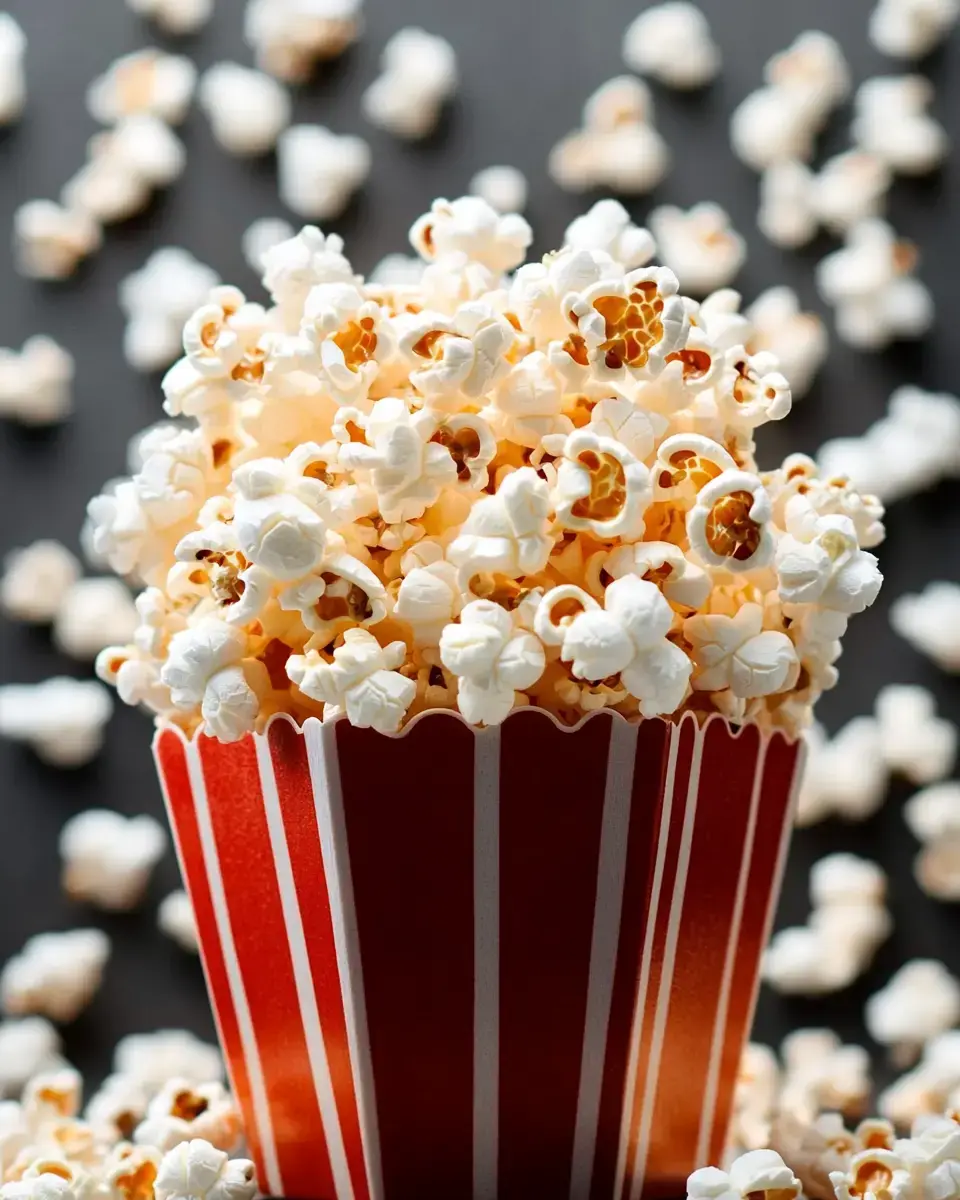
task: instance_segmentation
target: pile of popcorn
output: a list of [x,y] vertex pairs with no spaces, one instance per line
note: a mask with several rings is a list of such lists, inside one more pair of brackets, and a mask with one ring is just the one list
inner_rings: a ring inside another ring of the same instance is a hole
[[[520,705],[537,705],[568,724],[603,706],[633,718],[715,713],[795,733],[808,724],[813,701],[836,682],[840,640],[850,616],[872,604],[882,581],[871,549],[883,539],[882,505],[798,454],[762,474],[755,462],[754,430],[790,412],[791,390],[773,353],[756,348],[756,333],[731,290],[697,303],[680,295],[672,271],[648,264],[654,240],[604,221],[585,225],[598,235],[521,266],[533,234],[525,220],[470,196],[436,203],[412,228],[411,241],[426,264],[418,284],[375,285],[355,274],[338,239],[310,226],[266,252],[263,278],[273,306],[252,303],[235,287],[216,287],[185,325],[184,356],[163,379],[166,413],[180,421],[152,429],[138,443],[143,466],[90,501],[86,543],[117,572],[143,584],[133,644],[104,649],[96,668],[128,704],[140,704],[189,731],[201,724],[221,740],[235,740],[277,712],[330,719],[344,712],[354,724],[390,733],[425,709],[458,709],[470,724],[497,724]],[[608,251],[629,244],[629,267]]]

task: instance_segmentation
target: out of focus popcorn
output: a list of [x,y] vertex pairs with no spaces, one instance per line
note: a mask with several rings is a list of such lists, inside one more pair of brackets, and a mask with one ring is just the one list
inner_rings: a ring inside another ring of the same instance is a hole
[[242,240],[242,248],[244,259],[252,271],[259,277],[263,273],[265,257],[268,251],[282,242],[290,240],[296,234],[293,228],[286,219],[275,217],[264,217],[256,220],[245,230]]
[[80,681],[57,676],[37,685],[0,685],[0,736],[29,745],[41,759],[53,766],[72,767],[84,765],[98,754],[103,744],[105,726],[114,709],[111,694],[96,681]]
[[807,826],[834,815],[848,821],[862,821],[873,815],[882,805],[886,796],[890,771],[882,755],[880,726],[873,717],[854,717],[829,740],[820,725],[814,724],[806,733],[807,759],[798,801],[797,824]]
[[[60,1038],[55,1028],[45,1017],[29,1016],[0,1022],[0,1100],[14,1092],[18,1092],[32,1076],[56,1068],[60,1063]],[[4,1121],[0,1116],[0,1142],[2,1142]],[[0,1151],[0,1160],[5,1155]]]
[[198,939],[195,915],[189,898],[186,892],[180,888],[166,896],[159,906],[157,918],[159,929],[185,950],[192,953],[198,953]]
[[339,57],[359,36],[362,29],[362,0],[248,0],[244,20],[244,36],[255,55],[258,67],[276,77],[290,83],[302,83],[308,78],[315,64]]
[[0,348],[0,417],[9,417],[22,424],[36,426],[59,423],[69,416],[73,408],[72,386],[74,375],[74,361],[71,354],[51,338],[43,335],[35,335],[27,340],[19,352]]
[[81,579],[73,583],[64,596],[54,620],[53,629],[54,642],[63,653],[81,661],[93,662],[104,647],[116,642],[118,638],[133,638],[139,622],[139,617],[129,590],[121,581],[111,577]]
[[227,152],[240,156],[253,156],[266,153],[274,147],[282,131],[289,125],[291,114],[290,98],[285,88],[268,74],[230,62],[220,62],[207,69],[200,80],[199,102],[209,119],[214,138]]
[[196,84],[196,68],[189,58],[179,55],[169,55],[152,46],[126,55],[114,61],[103,75],[92,82],[87,91],[87,106],[91,116],[102,124],[113,125],[130,116],[153,116],[168,124],[178,124],[185,118]]
[[902,1066],[915,1061],[925,1044],[960,1022],[960,983],[940,961],[915,958],[901,967],[882,989],[868,999],[864,1014],[867,1031],[875,1041],[889,1048],[895,1060]]
[[21,116],[26,100],[26,82],[23,67],[23,60],[26,47],[26,38],[18,22],[9,13],[0,13],[0,127],[12,124]]
[[28,940],[19,954],[7,961],[0,973],[0,1004],[7,1015],[39,1014],[61,1023],[70,1022],[87,1006],[100,987],[104,968],[110,953],[110,944],[106,935],[97,929],[80,929],[62,933],[39,934]]
[[205,25],[213,14],[214,0],[127,0],[128,7],[134,12],[147,17],[154,21],[162,32],[175,36],[193,34]]
[[151,372],[168,366],[182,353],[182,332],[185,321],[206,299],[209,292],[221,281],[214,271],[194,258],[188,251],[178,247],[163,247],[153,252],[141,268],[122,280],[119,289],[119,304],[126,317],[123,347],[125,359],[137,371]]
[[71,818],[61,830],[59,847],[62,864],[62,886],[69,896],[109,911],[125,911],[134,908],[142,898],[152,871],[166,849],[167,839],[164,829],[153,818],[145,815],[129,818],[105,809],[89,809]]
[[769,351],[780,361],[780,369],[790,383],[792,395],[795,400],[805,395],[826,358],[828,350],[828,338],[823,321],[814,313],[801,311],[796,293],[788,287],[771,287],[757,297],[747,309],[745,315],[754,328],[747,347],[750,352]]
[[182,1078],[192,1083],[201,1083],[222,1080],[224,1072],[223,1062],[218,1048],[201,1041],[185,1030],[159,1030],[152,1033],[128,1035],[117,1042],[113,1062],[113,1073],[133,1080],[154,1094],[171,1078]]
[[415,27],[400,29],[387,43],[381,57],[381,74],[365,91],[362,101],[364,115],[374,124],[400,137],[413,140],[427,136],[436,127],[443,106],[456,92],[459,80],[455,51],[447,40]]
[[663,206],[653,209],[648,218],[652,233],[656,241],[658,257],[677,275],[681,287],[695,297],[703,297],[731,283],[746,258],[746,242],[731,226],[727,213],[716,203],[702,202],[685,211],[674,206]]
[[934,97],[933,86],[926,77],[919,74],[899,77],[878,77],[867,80],[857,89],[851,134],[855,143],[887,165],[891,171],[906,175],[921,175],[934,169],[945,159],[949,146],[946,130],[926,111]]
[[921,593],[901,595],[891,606],[890,617],[892,628],[916,649],[930,658],[945,670],[954,673],[960,672],[960,584],[943,581],[936,581],[928,584]]
[[98,222],[87,211],[63,207],[50,200],[36,199],[22,204],[14,214],[14,249],[16,270],[25,277],[46,280],[62,280],[73,274],[80,262],[98,249],[102,241],[102,231]]
[[469,184],[469,192],[482,198],[494,209],[501,213],[522,212],[526,206],[528,190],[527,179],[519,169],[506,165],[496,165],[485,168],[474,175]]
[[881,754],[890,770],[902,774],[914,784],[923,785],[937,782],[950,774],[956,761],[958,729],[951,721],[937,715],[935,698],[928,690],[920,686],[890,684],[881,689],[876,698],[875,709],[881,740]]
[[686,0],[667,0],[643,10],[631,23],[624,34],[623,55],[627,65],[636,72],[647,75],[670,87],[686,90],[704,86],[716,76],[720,68],[720,51],[713,38],[707,21],[700,9]]
[[869,37],[876,49],[891,57],[903,59],[918,59],[929,53],[948,35],[960,17],[960,4],[955,0],[878,0],[869,21]]
[[311,125],[290,126],[280,135],[277,150],[279,192],[282,202],[298,215],[320,220],[327,220],[340,215],[354,193],[365,181],[372,165],[369,145],[361,138],[349,135],[336,135],[323,126]]
[[912,833],[923,844],[915,862],[914,871],[918,884],[926,894],[937,900],[952,902],[960,900],[960,783],[951,780],[928,786],[913,796],[904,807],[904,817]]
[[0,610],[10,618],[36,624],[45,624],[53,621],[71,587],[80,578],[81,566],[75,556],[58,541],[43,538],[24,548],[11,550],[3,559],[3,574],[0,580]]

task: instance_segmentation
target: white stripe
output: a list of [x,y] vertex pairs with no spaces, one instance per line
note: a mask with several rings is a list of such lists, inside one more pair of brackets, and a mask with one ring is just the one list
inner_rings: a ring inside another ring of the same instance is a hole
[[305,1039],[335,1185],[337,1200],[353,1200],[353,1191],[323,1035],[293,871],[284,828],[270,747],[266,735],[254,738],[258,758],[265,812],[270,837]]
[[739,940],[753,855],[766,756],[767,742],[762,740],[759,749],[751,796],[749,813],[733,910],[726,948],[724,965],[713,1030],[706,1083],[704,1091],[695,1161],[698,1165],[707,1163],[715,1118],[720,1071],[726,1038],[728,1013]]
[[584,1033],[570,1191],[571,1200],[587,1200],[590,1194],[601,1099],[606,1047],[620,929],[638,726],[615,717],[612,721],[602,821]]
[[476,734],[474,769],[474,1008],[473,1200],[495,1200],[498,1187],[499,992],[499,823],[500,727],[494,726]]
[[255,1120],[260,1133],[267,1188],[272,1195],[283,1195],[284,1189],[278,1163],[267,1092],[253,1024],[232,932],[210,813],[202,766],[196,741],[190,741],[186,747],[186,761],[191,785],[206,873],[228,981],[236,1015],[240,1039],[247,1071]]
[[360,954],[340,779],[335,726],[309,723],[304,729],[323,857],[330,897],[332,921],[358,1111],[371,1200],[382,1200],[383,1188],[377,1117]]
[[645,1082],[645,1090],[630,1199],[639,1200],[644,1184],[651,1126],[658,1089],[660,1061],[669,1011],[671,987],[696,816],[700,769],[704,738],[702,729],[697,729],[695,738],[678,859],[665,944],[664,955],[651,1039],[650,1060]]
[[677,726],[671,726],[669,751],[658,835],[658,843],[643,947],[631,1033],[630,1047],[621,1121],[621,1132],[616,1173],[616,1196],[621,1196],[624,1186],[638,1073],[641,1038],[646,1012],[646,1002],[666,855],[669,839],[679,740]]

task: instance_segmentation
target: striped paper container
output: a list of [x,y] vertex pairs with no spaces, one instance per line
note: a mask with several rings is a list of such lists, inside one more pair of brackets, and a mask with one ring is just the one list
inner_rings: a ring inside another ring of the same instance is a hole
[[513,712],[499,728],[477,731],[449,712],[423,713],[397,737],[311,719],[301,730],[285,717],[274,718],[265,732],[230,745],[161,728],[154,745],[184,875],[196,915],[204,966],[222,1043],[263,1188],[270,1193],[305,1200],[626,1200],[679,1193],[690,1170],[720,1158],[741,1049],[752,1020],[761,952],[769,932],[787,849],[799,745],[748,727],[736,734],[723,719],[628,722],[616,714],[594,713],[570,730],[539,709]]

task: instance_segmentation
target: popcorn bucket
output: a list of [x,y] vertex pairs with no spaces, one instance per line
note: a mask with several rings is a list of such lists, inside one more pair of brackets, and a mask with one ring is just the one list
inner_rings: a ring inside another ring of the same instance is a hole
[[571,730],[533,708],[514,711],[500,727],[477,731],[453,713],[425,712],[392,738],[348,724],[273,718],[265,732],[228,745],[166,727],[157,734],[155,751],[187,887],[196,913],[204,966],[222,1043],[263,1188],[303,1200],[555,1200],[616,1200],[681,1193],[688,1172],[721,1156],[740,1054],[754,1011],[760,955],[769,933],[787,850],[800,745],[750,727],[735,733],[723,719],[629,722],[614,713],[595,712]]

